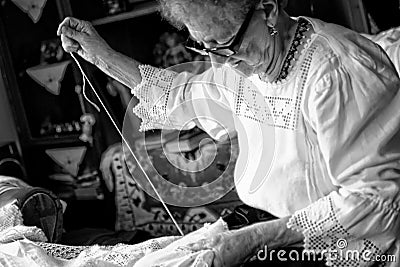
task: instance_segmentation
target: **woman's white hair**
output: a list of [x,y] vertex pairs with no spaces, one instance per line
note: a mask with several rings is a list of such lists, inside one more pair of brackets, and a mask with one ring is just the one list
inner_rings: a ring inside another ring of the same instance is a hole
[[160,6],[160,10],[164,18],[166,18],[171,24],[180,29],[184,27],[185,23],[189,21],[192,16],[200,16],[207,13],[212,9],[216,20],[225,21],[229,21],[229,23],[239,23],[245,16],[250,9],[260,3],[260,0],[159,0]]
[[[179,29],[182,29],[187,21],[190,21],[191,16],[200,16],[212,10],[215,15],[215,20],[222,22],[226,21],[231,24],[239,23],[242,21],[249,10],[263,1],[261,0],[159,0],[161,13],[165,19],[166,19],[173,25]],[[280,8],[286,7],[288,0],[276,0]]]

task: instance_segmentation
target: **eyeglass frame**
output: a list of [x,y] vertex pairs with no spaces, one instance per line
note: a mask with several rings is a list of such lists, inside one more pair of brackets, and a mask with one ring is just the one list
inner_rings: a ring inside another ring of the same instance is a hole
[[[191,36],[186,40],[185,45],[186,48],[198,53],[202,55],[207,55],[211,53],[218,56],[227,57],[227,58],[237,54],[238,50],[239,50],[244,38],[244,36],[247,30],[254,13],[255,9],[253,6],[246,15],[245,19],[230,44],[225,46],[208,48],[204,47],[204,45],[199,42],[192,39]],[[228,55],[217,53],[221,50],[227,50],[232,52]]]

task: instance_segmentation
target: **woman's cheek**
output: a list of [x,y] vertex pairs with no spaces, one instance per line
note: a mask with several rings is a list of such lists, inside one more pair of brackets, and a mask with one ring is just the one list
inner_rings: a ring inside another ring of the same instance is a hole
[[235,69],[239,71],[242,74],[247,77],[249,77],[253,75],[254,68],[250,66],[246,63],[242,61],[243,62],[240,62],[238,66]]
[[257,45],[253,42],[249,42],[248,44],[247,42],[247,47],[246,51],[250,58],[253,58],[255,54],[258,54],[259,53],[259,49],[258,45]]

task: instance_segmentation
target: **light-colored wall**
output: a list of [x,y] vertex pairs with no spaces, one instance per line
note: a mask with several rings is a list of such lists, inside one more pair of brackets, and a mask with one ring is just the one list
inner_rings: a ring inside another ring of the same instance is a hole
[[14,119],[12,115],[11,109],[9,101],[2,76],[0,74],[0,144],[12,141],[17,141],[18,140],[15,123],[14,124]]

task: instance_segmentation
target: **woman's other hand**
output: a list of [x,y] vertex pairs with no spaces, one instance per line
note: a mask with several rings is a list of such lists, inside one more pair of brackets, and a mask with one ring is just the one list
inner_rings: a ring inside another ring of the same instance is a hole
[[257,247],[257,245],[252,238],[252,235],[245,231],[239,230],[235,230],[218,234],[210,239],[202,239],[194,243],[186,245],[185,247],[193,251],[197,251],[210,249],[214,251],[213,267],[229,267],[240,266],[254,254]]
[[62,46],[66,52],[74,52],[79,54],[83,58],[96,66],[99,60],[98,55],[99,55],[105,52],[110,48],[106,42],[101,37],[94,28],[92,24],[89,22],[70,17],[66,17],[63,21],[59,26],[57,31],[57,35],[61,36]]
[[292,230],[286,227],[290,217],[285,217],[276,220],[260,222],[236,230],[224,232],[217,235],[210,239],[203,239],[197,242],[184,246],[194,251],[197,251],[209,249],[213,250],[215,255],[213,263],[213,267],[227,267],[240,266],[248,260],[257,255],[268,246],[268,249],[274,249],[284,247],[302,242],[303,238],[303,234]]

